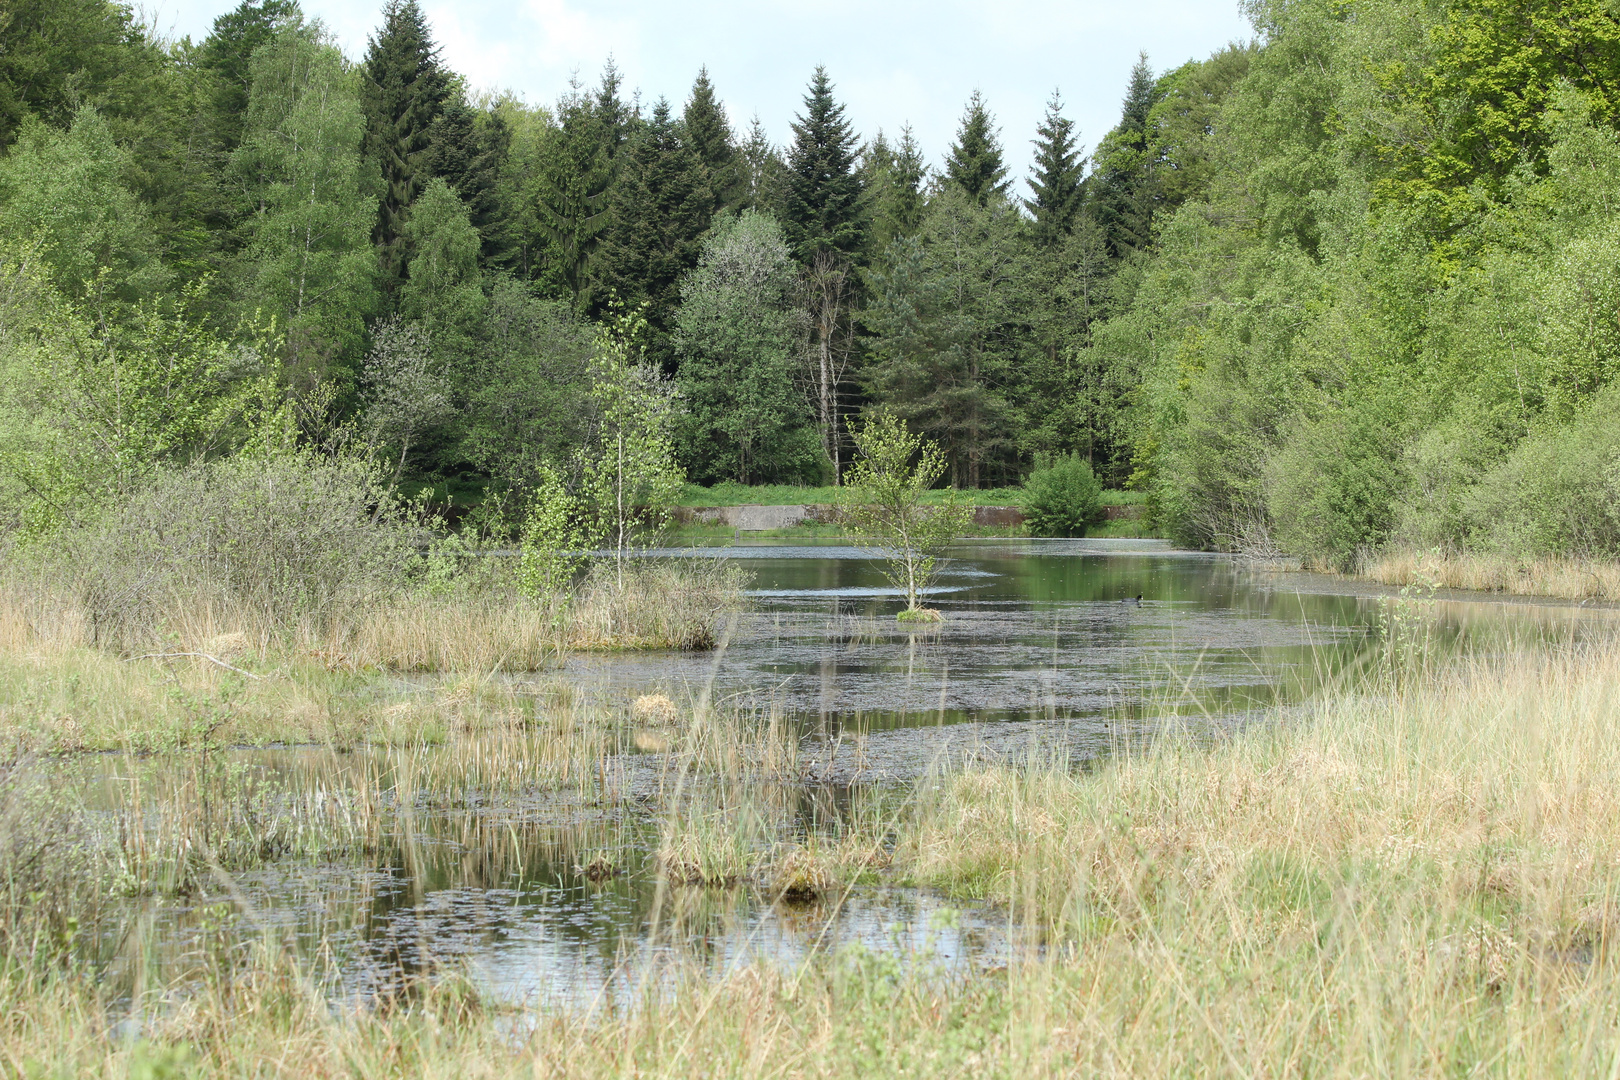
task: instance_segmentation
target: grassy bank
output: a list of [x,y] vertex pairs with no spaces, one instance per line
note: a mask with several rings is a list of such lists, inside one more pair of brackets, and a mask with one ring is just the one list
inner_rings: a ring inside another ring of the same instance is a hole
[[[689,483],[683,489],[680,505],[692,507],[751,505],[829,505],[839,503],[846,494],[845,489],[833,487],[811,487],[791,485],[764,485],[750,486],[727,482],[708,487]],[[1022,487],[975,490],[940,489],[927,494],[925,501],[942,501],[954,495],[978,506],[1022,506],[1025,495]],[[1106,506],[1138,505],[1147,501],[1146,493],[1127,491],[1103,491],[1100,502]]]
[[1498,554],[1403,550],[1384,551],[1366,561],[1359,575],[1389,585],[1445,588],[1580,600],[1620,601],[1620,560],[1555,557],[1524,559]]
[[[725,786],[708,814],[684,812],[678,791],[655,813],[657,864],[673,888],[782,888],[797,879],[827,905],[854,881],[876,875],[1000,903],[1010,925],[1047,947],[1006,968],[945,975],[861,951],[819,956],[800,971],[749,970],[715,983],[689,970],[680,988],[627,1015],[517,1014],[450,976],[384,1008],[331,1008],[302,962],[280,949],[199,973],[187,987],[148,986],[140,1039],[119,1023],[130,1013],[89,976],[39,963],[12,935],[0,988],[0,1041],[8,1068],[21,1075],[508,1076],[851,1076],[872,1074],[1289,1076],[1468,1075],[1557,1076],[1606,1072],[1620,1050],[1620,949],[1620,693],[1620,646],[1609,642],[1514,649],[1371,676],[1278,723],[1251,726],[1221,739],[1164,737],[1150,749],[1083,774],[1052,765],[968,768],[859,808],[841,835],[793,840],[760,823],[790,821],[786,801],[750,776],[796,774],[791,746],[763,724],[647,704],[642,720]],[[591,770],[567,769],[624,743],[517,727],[499,745],[415,768],[412,790],[458,791],[501,783],[595,783]],[[43,893],[11,864],[11,889]],[[353,805],[382,805],[354,779]],[[813,928],[829,909],[812,905],[804,923]]]

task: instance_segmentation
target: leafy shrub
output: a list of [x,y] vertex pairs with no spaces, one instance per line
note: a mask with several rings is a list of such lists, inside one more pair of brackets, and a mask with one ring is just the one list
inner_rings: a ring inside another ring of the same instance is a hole
[[297,630],[316,636],[404,589],[421,569],[427,536],[363,464],[302,454],[268,459],[235,458],[159,473],[151,484],[110,508],[98,521],[58,533],[42,567],[65,579],[84,610],[93,641],[120,648],[141,647],[182,629],[177,623],[190,619],[249,628],[263,638]]
[[1394,525],[1394,503],[1403,486],[1399,441],[1372,406],[1363,406],[1300,425],[1267,464],[1267,504],[1277,541],[1286,550],[1314,563],[1348,571],[1363,550],[1384,542]]
[[1101,485],[1088,462],[1077,456],[1068,456],[1033,471],[1025,484],[1024,515],[1031,535],[1048,537],[1083,536],[1088,526],[1098,521],[1102,517]]
[[1487,472],[1466,499],[1466,512],[1472,526],[1471,540],[1486,548],[1521,557],[1548,555],[1581,556],[1609,556],[1620,554],[1620,424],[1614,420],[1620,404],[1620,387],[1610,387],[1596,396],[1569,424],[1550,425],[1525,437],[1501,463]]

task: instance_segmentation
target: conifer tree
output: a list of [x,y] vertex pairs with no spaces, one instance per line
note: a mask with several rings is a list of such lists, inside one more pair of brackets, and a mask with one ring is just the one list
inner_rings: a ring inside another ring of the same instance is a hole
[[844,106],[834,99],[832,83],[824,66],[817,67],[804,100],[805,111],[792,126],[795,138],[788,155],[784,227],[795,256],[809,264],[817,254],[832,253],[851,258],[863,247],[864,233],[860,210],[861,186],[855,171],[856,136],[845,115]]
[[216,76],[214,134],[227,154],[239,144],[248,106],[251,81],[250,61],[254,52],[271,40],[282,26],[298,24],[303,19],[297,0],[243,0],[236,8],[215,18],[211,31],[198,50],[198,61]]
[[731,127],[723,106],[716,98],[705,67],[695,81],[683,115],[686,143],[702,162],[708,172],[708,184],[713,196],[711,214],[723,207],[735,206],[740,200],[743,179],[738,152]]
[[547,290],[568,297],[579,311],[589,311],[596,305],[594,262],[612,224],[612,198],[621,163],[621,150],[635,128],[636,114],[617,96],[622,79],[610,58],[595,94],[582,93],[577,83],[558,105],[560,124],[549,133],[539,166],[534,207],[537,227],[547,243],[539,276]]
[[662,365],[673,366],[668,337],[679,302],[681,277],[697,264],[701,237],[709,227],[713,202],[705,168],[695,151],[682,140],[681,127],[674,121],[668,101],[660,98],[648,123],[630,147],[612,205],[613,223],[600,258],[599,282],[623,303],[648,303],[645,315],[655,336],[648,348],[649,358]]
[[1007,197],[1011,187],[993,118],[986,107],[981,94],[975,90],[964,111],[956,140],[951,146],[946,160],[945,173],[947,180],[957,185],[979,206],[987,205],[992,196]]
[[1033,237],[1043,247],[1050,247],[1072,232],[1082,203],[1083,150],[1074,139],[1074,123],[1062,115],[1062,100],[1055,89],[1047,106],[1046,116],[1037,128],[1034,175],[1026,181],[1034,197],[1022,200],[1034,218]]
[[780,221],[785,215],[787,176],[787,167],[779,151],[769,139],[757,114],[751,121],[747,137],[739,148],[740,188],[737,205],[739,209],[754,209],[768,214]]
[[863,168],[871,213],[870,242],[874,256],[881,256],[897,238],[914,234],[920,228],[925,212],[924,182],[926,167],[911,128],[908,123],[902,129],[900,140],[892,146],[880,132],[864,155]]
[[486,265],[500,263],[505,245],[505,226],[500,188],[501,172],[510,147],[510,131],[498,112],[480,112],[457,95],[447,106],[430,131],[430,141],[425,161],[430,175],[444,179],[466,205],[470,220],[480,237],[480,262]]
[[367,120],[366,151],[382,173],[383,189],[373,240],[378,252],[381,286],[388,306],[407,272],[404,227],[412,204],[431,175],[423,160],[430,145],[430,132],[451,94],[450,76],[440,64],[440,50],[430,37],[426,19],[415,0],[386,0],[381,28],[370,41],[363,67],[363,101]]
[[1154,159],[1150,143],[1149,116],[1163,94],[1149,64],[1146,54],[1142,52],[1132,70],[1119,124],[1105,137],[1099,149],[1092,183],[1095,212],[1111,257],[1118,259],[1150,243],[1154,205],[1153,174]]

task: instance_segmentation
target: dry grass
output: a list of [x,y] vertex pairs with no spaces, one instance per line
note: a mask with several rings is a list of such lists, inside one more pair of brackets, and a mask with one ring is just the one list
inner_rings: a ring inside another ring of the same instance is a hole
[[1522,559],[1496,554],[1422,552],[1403,549],[1383,552],[1366,562],[1359,575],[1388,585],[1430,587],[1586,600],[1620,601],[1620,562],[1612,560],[1553,557]]
[[[1010,923],[1047,947],[1004,970],[949,980],[860,952],[816,959],[800,972],[751,969],[716,983],[696,980],[628,1015],[512,1014],[453,977],[387,1009],[339,1011],[278,952],[191,986],[149,991],[141,1040],[116,1027],[130,1012],[88,978],[15,974],[0,978],[0,1070],[112,1075],[401,1076],[830,1076],[894,1075],[1286,1077],[1608,1075],[1620,1049],[1620,739],[1620,644],[1605,642],[1478,654],[1422,675],[1335,693],[1286,723],[1250,727],[1216,744],[1173,737],[1083,776],[1059,768],[977,769],[919,786],[908,805],[871,816],[845,841],[772,847],[768,839],[793,812],[792,788],[752,788],[745,768],[719,774],[720,808],[701,818],[673,791],[659,830],[668,862],[697,865],[702,881],[765,872],[779,889],[829,894],[843,875],[893,859],[892,872],[917,883],[1000,901]],[[703,710],[676,718],[689,772],[769,756],[743,736],[770,732],[766,717],[722,747]],[[470,778],[491,786],[535,766],[509,748],[468,773],[432,778],[424,761],[409,785],[448,788]],[[592,840],[589,853],[611,870],[611,851]]]

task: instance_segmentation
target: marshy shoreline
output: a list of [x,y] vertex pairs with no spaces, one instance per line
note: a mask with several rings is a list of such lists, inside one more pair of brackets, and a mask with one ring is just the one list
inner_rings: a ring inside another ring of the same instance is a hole
[[[1591,1072],[1620,1046],[1605,1005],[1620,988],[1620,962],[1610,948],[1620,906],[1619,644],[1602,619],[1564,633],[1558,605],[1538,611],[1542,633],[1480,625],[1478,648],[1447,645],[1448,604],[1392,589],[1360,594],[1389,617],[1352,663],[1326,671],[1307,696],[1208,724],[1199,696],[1171,682],[1153,701],[1151,731],[1121,714],[1090,751],[1064,718],[985,721],[830,738],[771,704],[708,690],[617,699],[582,693],[556,665],[495,679],[488,670],[417,671],[254,649],[132,660],[79,641],[42,640],[14,617],[0,652],[3,736],[18,752],[0,780],[0,879],[10,898],[0,936],[0,1026],[7,1068],[115,1075],[421,1076],[862,1075],[878,1070],[983,1075],[1447,1075],[1481,1065],[1517,1074]],[[588,954],[611,992],[567,1005],[494,993],[475,958],[410,942],[411,967],[363,990],[338,956],[401,895],[428,895],[451,864],[498,893],[512,875],[553,874],[558,902],[627,904],[650,933],[648,945]],[[845,906],[896,892],[928,901],[905,950],[827,934]],[[291,931],[264,882],[294,871],[324,883],[315,937]],[[733,962],[692,943],[758,937],[768,925],[798,951]],[[873,620],[845,649],[970,631],[962,612],[928,637]],[[1115,634],[1175,608],[1093,604]],[[1000,948],[959,955],[966,926],[1003,928]],[[914,746],[907,769],[881,768],[885,740]]]

